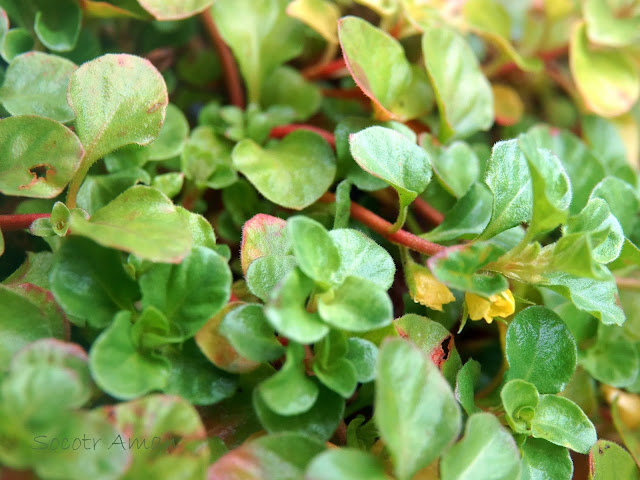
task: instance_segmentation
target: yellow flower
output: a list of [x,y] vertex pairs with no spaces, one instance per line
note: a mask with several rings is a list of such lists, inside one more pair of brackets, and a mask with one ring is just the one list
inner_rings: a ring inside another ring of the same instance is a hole
[[450,290],[443,283],[439,281],[426,269],[420,268],[413,271],[413,280],[415,283],[415,287],[411,293],[415,301],[435,310],[442,311],[442,305],[455,301],[455,298]]
[[492,323],[494,317],[506,317],[514,313],[515,309],[515,301],[511,291],[508,289],[498,294],[492,295],[487,299],[471,293],[465,293],[465,299],[469,316],[473,320],[479,320],[484,319],[488,324]]

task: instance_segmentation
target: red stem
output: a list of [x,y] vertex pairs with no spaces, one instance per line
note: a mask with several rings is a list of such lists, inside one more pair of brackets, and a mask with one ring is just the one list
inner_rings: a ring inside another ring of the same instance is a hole
[[43,218],[50,218],[50,213],[41,213],[39,214],[27,214],[5,215],[0,215],[0,231],[11,231],[27,229],[36,219]]
[[327,62],[312,65],[302,70],[301,73],[305,79],[310,80],[325,78],[329,77],[335,73],[340,71],[346,69],[346,64],[343,57]]
[[222,63],[225,80],[231,103],[243,110],[245,106],[241,80],[236,63],[229,48],[225,43],[218,30],[212,17],[210,9],[205,9],[200,16],[202,23],[211,39],[220,59]]
[[291,124],[287,125],[279,126],[273,128],[270,132],[270,138],[283,138],[293,131],[300,130],[307,130],[318,134],[324,138],[334,149],[335,147],[335,139],[334,135],[330,132],[321,128],[310,125],[304,124]]
[[[403,245],[411,249],[427,255],[433,255],[446,249],[444,246],[429,242],[411,233],[404,230],[399,230],[394,233],[390,233],[392,224],[365,208],[351,201],[350,210],[351,216],[357,220],[370,228],[390,241],[397,244]],[[327,192],[318,201],[325,203],[334,203],[336,199],[334,194]]]
[[429,220],[432,224],[437,225],[441,224],[444,219],[444,215],[433,207],[428,203],[420,197],[417,197],[412,204],[414,208],[420,215]]
[[321,92],[324,96],[332,98],[337,98],[357,100],[364,100],[368,102],[369,98],[365,95],[359,87],[355,87],[347,89],[342,89],[338,88],[332,89],[326,88],[321,90]]

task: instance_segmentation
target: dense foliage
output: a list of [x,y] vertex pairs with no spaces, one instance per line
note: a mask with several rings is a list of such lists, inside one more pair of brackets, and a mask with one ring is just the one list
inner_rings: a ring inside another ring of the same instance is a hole
[[640,3],[636,0],[0,0],[0,461],[6,478],[66,479],[491,480],[640,479],[640,183],[637,172],[640,144]]

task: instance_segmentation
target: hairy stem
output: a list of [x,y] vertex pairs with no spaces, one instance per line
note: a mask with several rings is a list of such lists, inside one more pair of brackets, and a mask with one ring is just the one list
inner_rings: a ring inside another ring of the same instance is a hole
[[421,216],[426,219],[431,223],[436,226],[441,224],[444,219],[444,215],[419,196],[412,203],[415,211]]
[[50,218],[50,213],[42,213],[38,214],[26,214],[4,215],[0,215],[0,231],[10,231],[21,230],[29,228],[32,222],[40,218]]
[[[390,241],[397,244],[405,246],[415,251],[428,255],[433,255],[446,249],[444,246],[429,242],[411,233],[404,230],[399,230],[392,234],[392,224],[369,210],[351,201],[350,209],[350,213],[353,218],[367,226]],[[335,203],[335,195],[327,191],[318,201],[325,203]]]
[[69,209],[76,208],[76,198],[79,191],[81,185],[89,170],[93,164],[93,162],[86,161],[87,159],[85,153],[85,157],[80,167],[71,180],[68,187],[66,201],[66,205]]

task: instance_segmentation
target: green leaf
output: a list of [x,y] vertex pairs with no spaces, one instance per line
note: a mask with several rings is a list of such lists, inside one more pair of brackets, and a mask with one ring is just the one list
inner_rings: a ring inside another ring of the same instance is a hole
[[[553,271],[561,271],[583,277],[599,280],[607,280],[611,274],[594,258],[593,251],[593,245],[601,242],[597,238],[601,232],[577,232],[564,235],[554,244],[546,247],[541,252],[540,258],[549,259],[548,266],[540,264],[540,270],[543,274],[545,269]],[[595,241],[592,236],[596,236]]]
[[130,168],[106,175],[88,175],[83,182],[78,192],[76,199],[77,206],[90,214],[93,214],[113,200],[129,188],[139,183],[142,183],[147,185],[151,183],[151,177],[146,171],[140,168]]
[[1,7],[0,8],[0,36],[3,36],[9,28],[9,19],[7,14],[5,10]]
[[580,453],[587,453],[597,439],[595,427],[581,409],[573,402],[565,398],[552,395],[540,395],[540,400],[535,409],[535,414],[531,422],[531,432],[534,437],[545,439],[557,445],[563,446]]
[[50,290],[49,278],[54,256],[52,252],[28,252],[23,264],[2,282],[4,285],[14,285],[24,283],[30,283],[46,290]]
[[316,456],[310,464],[305,475],[305,479],[310,480],[333,480],[337,479],[348,480],[359,480],[365,478],[369,480],[388,480],[383,464],[375,457],[370,453],[359,450],[346,448],[328,450]]
[[341,285],[320,295],[318,299],[318,313],[323,320],[337,328],[356,332],[372,330],[383,327],[391,323],[393,314],[392,302],[386,292],[376,284],[366,279],[355,277],[347,277]]
[[[298,55],[303,48],[301,24],[287,15],[285,11],[289,0],[218,0],[213,4],[212,11],[213,17],[222,37],[232,50],[237,61],[247,86],[249,103],[259,103],[263,83],[277,67]],[[242,18],[242,22],[238,22],[238,18]]]
[[576,343],[568,328],[559,316],[550,309],[540,306],[533,306],[519,312],[509,325],[506,336],[506,358],[509,364],[509,369],[505,378],[510,379],[517,378],[528,381],[534,384],[539,392],[546,393],[556,393],[562,390],[571,377],[576,367],[577,359],[577,350]]
[[346,399],[348,399],[353,395],[357,385],[357,379],[355,367],[351,362],[344,358],[338,358],[326,365],[314,361],[313,366],[313,371],[320,381],[326,386]]
[[598,281],[560,272],[545,274],[540,285],[555,291],[574,303],[577,308],[592,314],[600,320],[605,325],[615,324],[620,326],[625,320],[625,315],[623,311],[617,304],[615,298],[618,291],[614,280]]
[[321,442],[302,434],[286,433],[280,433],[261,437],[243,444],[223,456],[210,467],[207,473],[209,480],[239,479],[248,480],[298,480],[304,478],[304,472],[311,460],[324,450],[325,446]]
[[314,287],[313,281],[304,275],[297,267],[289,273],[278,285],[273,291],[270,302],[265,306],[265,314],[268,320],[278,333],[294,341],[304,344],[314,343],[324,337],[330,329],[321,319],[318,313],[311,313],[306,310],[307,300]]
[[243,227],[241,250],[240,255],[243,273],[246,274],[251,263],[258,258],[262,256],[273,255],[287,255],[291,250],[291,242],[288,236],[286,226],[286,221],[279,218],[264,214],[257,214],[245,223]]
[[453,207],[446,214],[443,222],[434,229],[419,236],[429,241],[437,243],[441,243],[459,239],[472,239],[485,230],[491,216],[493,200],[493,196],[487,187],[483,184],[479,183],[475,183],[469,189],[465,195],[459,199]]
[[132,451],[132,460],[125,475],[119,478],[123,480],[135,480],[149,474],[159,480],[167,480],[178,477],[187,478],[205,478],[209,460],[209,450],[206,439],[206,432],[197,410],[186,401],[179,397],[162,395],[150,395],[140,399],[108,407],[115,425],[122,434],[112,440],[112,451],[124,448]]
[[215,315],[209,319],[205,325],[196,333],[195,340],[202,353],[217,367],[225,371],[232,373],[246,373],[257,369],[260,363],[248,359],[239,354],[227,339],[219,330],[220,324],[228,313],[241,306],[242,302],[229,302]]
[[395,329],[401,337],[409,339],[416,345],[439,367],[444,356],[444,352],[442,346],[445,342],[449,343],[452,337],[450,332],[444,326],[437,322],[416,314],[407,314],[393,321]]
[[[3,438],[11,438],[12,442],[4,444],[0,451],[0,457],[6,466],[20,470],[28,469],[34,471],[38,478],[65,478],[71,480],[80,480],[89,476],[95,479],[105,480],[122,477],[130,458],[130,451],[108,451],[107,439],[115,438],[119,433],[102,411],[83,411],[59,413],[58,422],[44,425],[32,416],[16,419],[15,413],[0,407],[0,417],[6,430],[2,432]],[[33,377],[31,386],[22,384],[22,387],[41,389],[45,378]],[[36,409],[32,397],[23,398],[22,408],[27,405]],[[56,370],[48,374],[60,382],[64,377],[56,376]],[[47,386],[49,392],[55,391],[55,383]],[[29,369],[27,373],[32,373],[35,369]],[[50,403],[45,403],[45,408],[49,407]],[[83,438],[85,448],[81,448]]]
[[237,144],[232,153],[233,163],[236,168],[247,177],[257,190],[269,200],[282,206],[299,210],[312,204],[328,189],[333,182],[336,170],[334,153],[326,141],[316,133],[303,130],[297,130],[288,135],[274,147],[264,149],[252,140],[246,139]]
[[38,2],[38,10],[35,15],[35,19],[33,27],[38,38],[44,46],[51,50],[59,52],[65,52],[73,49],[78,40],[82,21],[82,11],[79,5],[73,0],[62,0],[54,3],[48,2]]
[[601,263],[608,263],[616,259],[620,253],[625,239],[621,226],[617,219],[613,216],[606,201],[600,198],[592,198],[587,204],[580,214],[569,219],[563,231],[564,234],[578,233],[583,232],[588,233],[592,240],[593,248],[592,255],[595,260]]
[[284,354],[285,350],[277,339],[264,314],[262,306],[254,304],[240,306],[225,315],[219,327],[219,333],[225,337],[233,347],[237,351],[244,357],[256,362],[266,362],[275,360]]
[[341,283],[349,276],[358,277],[375,283],[384,290],[388,290],[393,282],[396,269],[393,259],[387,251],[363,233],[357,230],[344,228],[331,230],[329,234],[338,251],[340,259],[339,269],[334,274],[335,283]]
[[[583,4],[583,13],[586,23],[588,36],[590,40],[597,44],[615,47],[622,47],[631,44],[640,39],[640,15],[625,15],[624,10],[618,13],[615,8],[617,2],[609,2],[606,0],[586,0]],[[622,2],[620,6],[624,9]]]
[[144,151],[148,159],[154,161],[170,159],[177,156],[181,153],[189,135],[189,123],[182,110],[173,104],[169,103],[166,109],[166,116],[157,137]]
[[454,393],[458,401],[468,416],[481,410],[475,405],[474,398],[474,390],[477,382],[480,377],[481,369],[480,363],[470,358],[458,372],[456,378],[456,383]]
[[476,154],[466,142],[455,142],[448,147],[441,149],[438,154],[432,156],[434,172],[445,188],[449,192],[457,198],[462,198],[469,189],[480,178],[480,163]]
[[640,202],[634,188],[626,182],[615,177],[607,176],[601,182],[596,185],[591,194],[590,199],[600,198],[606,201],[612,214],[618,221],[624,232],[627,236],[631,234],[636,217],[636,213],[640,210]]
[[349,136],[351,153],[356,162],[367,172],[383,180],[389,184],[397,191],[400,204],[400,213],[398,219],[400,223],[396,223],[395,227],[401,228],[408,207],[413,200],[427,188],[432,176],[431,165],[427,153],[404,135],[392,129],[378,126],[373,126]]
[[333,219],[333,229],[346,228],[349,226],[349,218],[351,215],[351,180],[345,179],[340,182],[336,188],[336,213]]
[[84,64],[71,75],[68,94],[68,102],[76,115],[75,124],[76,132],[81,141],[86,153],[83,163],[85,170],[93,163],[107,154],[125,145],[133,143],[147,145],[157,138],[163,123],[168,102],[167,90],[162,76],[148,60],[128,54],[107,54]]
[[206,9],[212,4],[213,0],[138,0],[141,6],[150,13],[158,20],[178,20],[190,17]]
[[327,441],[334,433],[339,423],[343,419],[345,404],[344,399],[324,386],[318,385],[318,397],[311,409],[299,415],[283,416],[274,412],[267,407],[257,389],[253,393],[253,407],[262,425],[269,433],[286,432],[292,432],[302,434],[321,441]]
[[487,167],[485,182],[494,196],[492,215],[488,225],[479,238],[488,239],[523,222],[528,222],[531,218],[533,209],[532,186],[526,158],[518,144],[517,139],[497,142],[493,148]]
[[519,379],[515,379],[507,382],[501,389],[500,395],[505,412],[505,417],[508,423],[516,433],[522,433],[531,434],[531,422],[540,398],[537,390],[533,384]]
[[526,135],[528,139],[535,140],[537,147],[549,150],[559,158],[570,179],[572,191],[572,197],[569,214],[574,215],[580,212],[586,204],[594,187],[600,182],[605,175],[605,170],[603,166],[578,137],[565,130],[552,130],[549,126],[539,125],[529,130]]
[[569,56],[572,75],[578,90],[587,107],[593,112],[603,117],[615,117],[628,111],[636,101],[640,93],[640,76],[631,58],[625,51],[612,49],[602,50],[597,50],[590,46],[588,41],[586,25],[582,23],[574,28],[571,38]]
[[470,416],[466,424],[464,437],[443,455],[440,465],[441,476],[443,480],[489,479],[494,480],[515,480],[519,479],[520,466],[518,449],[512,435],[503,428],[497,418],[492,413],[477,413]]
[[77,211],[72,211],[69,224],[73,234],[87,237],[102,245],[130,252],[144,259],[159,262],[179,262],[191,251],[192,239],[186,219],[168,197],[154,188],[143,186],[135,186],[130,188],[93,214],[88,220]]
[[378,353],[377,347],[372,342],[360,338],[354,337],[347,340],[348,349],[346,353],[345,358],[354,366],[356,374],[356,380],[361,383],[365,383],[374,380],[376,374],[375,369]]
[[187,178],[192,180],[198,184],[217,189],[226,187],[237,181],[237,175],[232,165],[231,157],[232,143],[228,140],[219,136],[210,126],[202,125],[195,128],[183,148],[181,158],[181,169]]
[[167,393],[180,396],[194,405],[212,405],[232,396],[235,392],[236,382],[233,377],[213,367],[209,361],[201,352],[193,340],[188,340],[180,348],[174,347],[167,356],[170,364],[170,372],[163,390]]
[[184,183],[184,174],[176,172],[170,172],[165,174],[156,175],[151,183],[152,187],[157,189],[170,198],[175,197],[182,190]]
[[20,375],[22,371],[34,367],[42,371],[49,371],[60,368],[64,369],[73,374],[74,386],[72,392],[50,392],[53,406],[52,410],[56,410],[55,397],[59,396],[62,401],[62,405],[64,409],[80,408],[90,400],[95,386],[90,376],[87,353],[77,344],[63,342],[53,338],[47,338],[34,341],[17,353],[11,360],[10,371],[15,374]]
[[260,384],[257,389],[259,395],[269,409],[279,415],[288,416],[298,415],[308,411],[318,399],[318,386],[306,376],[304,364],[305,351],[300,344],[290,343],[287,349],[286,361],[281,369],[271,377]]
[[535,139],[522,134],[517,141],[526,159],[532,184],[533,199],[532,216],[528,229],[528,238],[534,238],[538,235],[549,231],[564,223],[567,219],[572,196],[570,180],[559,159],[548,150],[537,148]]
[[640,370],[640,357],[635,342],[626,336],[621,327],[599,325],[596,343],[580,353],[580,364],[596,380],[615,387],[628,387],[635,381]]
[[79,167],[84,152],[78,139],[73,132],[59,122],[46,118],[33,115],[24,115],[11,117],[0,120],[0,156],[3,160],[0,166],[0,191],[6,195],[42,198],[52,198],[60,194]]
[[298,70],[287,66],[283,66],[278,68],[268,76],[262,87],[261,102],[265,110],[272,106],[287,107],[291,109],[295,112],[294,120],[298,121],[302,121],[306,120],[319,110],[321,103],[322,97],[320,90],[316,85],[305,80]]
[[374,103],[377,109],[383,113],[386,118],[404,121],[422,116],[428,112],[432,104],[432,93],[421,70],[412,66],[406,58],[400,42],[383,31],[360,18],[348,16],[338,20],[338,34],[346,64],[354,80],[359,87]]
[[123,399],[129,399],[137,397],[154,390],[160,390],[165,386],[170,373],[170,364],[167,359],[156,354],[139,352],[133,343],[131,335],[131,312],[122,312],[117,314],[113,322],[93,343],[90,352],[90,367],[92,376],[100,388],[116,398]]
[[[629,163],[627,160],[627,149],[622,138],[622,131],[611,121],[602,117],[594,115],[586,115],[581,118],[582,136],[593,154],[603,166],[609,175],[617,175],[629,168]],[[635,175],[632,175],[632,184],[636,184]],[[624,181],[629,181],[630,179],[620,176]]]
[[131,339],[136,348],[142,352],[150,351],[160,346],[165,345],[176,339],[170,337],[169,321],[166,316],[155,307],[151,306],[144,309],[134,322],[131,329]]
[[288,219],[287,224],[287,234],[292,242],[292,248],[300,270],[325,289],[338,282],[335,279],[336,273],[340,265],[340,255],[331,237],[326,230],[320,223],[305,216],[295,216]]
[[428,264],[433,274],[441,281],[450,287],[486,297],[502,292],[508,288],[508,282],[503,276],[498,274],[491,275],[477,274],[478,270],[491,262],[495,261],[504,254],[504,250],[495,244],[487,242],[480,242],[458,247],[453,247],[429,259]]
[[0,39],[0,55],[8,64],[17,56],[26,52],[33,50],[35,44],[34,40],[29,31],[23,28],[13,28],[5,32]]
[[626,237],[619,256],[616,260],[607,265],[610,270],[614,270],[624,268],[630,266],[640,266],[640,249],[633,243]]
[[450,387],[432,362],[421,352],[408,341],[394,338],[383,343],[378,357],[375,408],[376,412],[375,419],[383,439],[392,456],[395,472],[400,480],[408,480],[419,470],[438,457],[457,436],[461,426],[461,418],[459,408]]
[[139,280],[142,296],[142,307],[154,306],[166,315],[170,322],[172,336],[182,339],[190,338],[212,317],[226,304],[230,296],[232,276],[226,260],[208,247],[194,247],[187,257],[179,264],[155,264],[142,275]]
[[6,368],[12,356],[22,348],[39,339],[51,337],[60,339],[68,338],[69,328],[67,320],[63,312],[50,295],[48,291],[28,283],[13,285],[0,285],[0,303],[3,307],[0,316],[0,329],[3,333],[0,337],[0,368]]
[[386,182],[372,175],[360,167],[354,160],[350,150],[349,138],[351,134],[356,133],[368,127],[376,125],[395,129],[406,136],[415,143],[416,139],[415,133],[403,124],[391,121],[387,122],[376,121],[360,117],[347,117],[339,122],[334,131],[336,146],[336,150],[338,169],[338,177],[344,176],[360,189],[369,191],[381,189],[386,187]]
[[611,480],[621,478],[632,480],[640,479],[640,471],[629,453],[623,448],[616,443],[605,440],[598,440],[589,453],[589,463],[590,479],[607,480]]
[[71,121],[74,117],[74,113],[67,103],[66,94],[69,83],[70,75],[78,68],[72,62],[61,57],[33,51],[16,57],[10,64],[6,72],[4,82],[0,91],[0,98],[4,107],[13,115],[31,114],[47,117],[64,123]]
[[500,51],[502,57],[507,57],[513,61],[521,70],[526,71],[537,72],[541,70],[543,65],[541,61],[537,58],[524,58],[515,49],[510,41],[513,24],[508,5],[503,4],[495,0],[472,0],[465,3],[463,7],[463,12],[465,19],[473,33],[496,45]]
[[422,50],[427,71],[435,92],[441,119],[439,137],[443,143],[455,138],[465,138],[480,130],[486,130],[493,124],[493,95],[488,81],[482,74],[479,64],[471,48],[458,33],[448,27],[429,27],[424,29],[422,40]]
[[339,7],[330,1],[324,0],[293,0],[287,7],[287,14],[300,20],[321,35],[327,42],[335,44],[338,43],[337,30],[337,24],[341,14]]
[[139,297],[139,290],[135,281],[125,272],[119,252],[102,247],[91,241],[80,237],[67,237],[56,253],[49,278],[51,290],[56,300],[67,314],[86,320],[93,328],[104,328],[110,324],[115,314],[121,310],[133,310],[133,304]]
[[571,457],[567,448],[555,445],[545,440],[529,437],[521,447],[522,458],[521,467],[521,480],[540,480],[544,479],[565,480],[571,480],[573,475],[573,464]]
[[250,265],[246,273],[246,280],[249,291],[265,302],[269,299],[274,288],[283,278],[297,266],[295,257],[289,255],[285,256],[277,255],[269,255],[256,258]]
[[206,218],[201,215],[191,212],[179,206],[177,211],[187,218],[189,226],[189,229],[193,238],[193,246],[201,246],[213,249],[217,251],[216,238],[212,225]]

